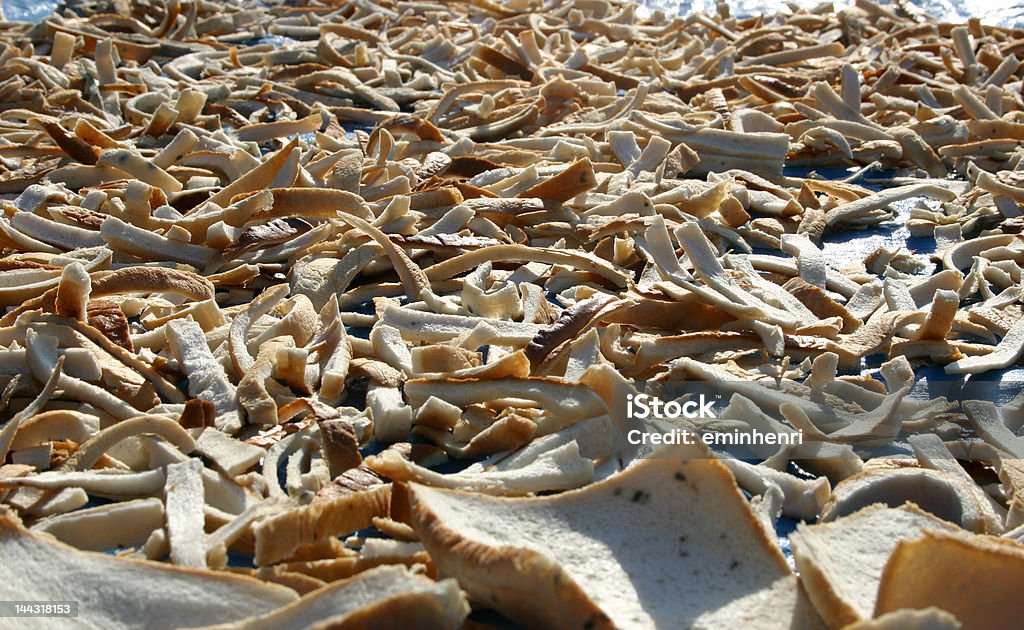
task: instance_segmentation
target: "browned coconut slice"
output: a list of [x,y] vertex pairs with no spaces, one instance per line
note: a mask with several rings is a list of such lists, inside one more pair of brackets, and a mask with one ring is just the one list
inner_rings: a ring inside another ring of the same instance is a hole
[[557,628],[648,628],[655,627],[748,628],[813,628],[821,625],[774,541],[759,524],[728,470],[699,446],[667,449],[654,458],[641,460],[615,476],[582,489],[539,498],[502,498],[409,484],[408,497],[412,524],[443,575],[456,577],[471,599],[532,627]]
[[299,630],[309,628],[330,628],[334,630],[352,630],[368,628],[401,628],[405,630],[440,630],[460,628],[470,610],[465,597],[455,580],[450,579],[437,582],[415,573],[403,566],[382,566],[365,571],[352,578],[325,586],[284,607],[268,613],[229,623],[208,627],[203,630]]
[[965,630],[1019,627],[1024,616],[1024,599],[1020,595],[1024,590],[1024,545],[1014,542],[987,536],[929,530],[920,540],[902,542],[897,546],[883,572],[875,611],[877,615],[904,608],[938,607],[951,613],[959,620]]
[[931,607],[923,610],[903,609],[882,615],[874,619],[860,621],[847,626],[842,630],[958,630],[963,626],[952,614],[937,608]]
[[794,555],[803,585],[822,618],[832,627],[839,627],[872,617],[879,582],[884,567],[894,548],[900,541],[920,537],[925,529],[957,530],[955,526],[939,519],[910,503],[897,508],[874,505],[835,521],[808,526],[800,525],[790,538]]
[[58,542],[50,536],[27,531],[8,511],[0,512],[0,600],[75,601],[79,602],[79,617],[48,618],[46,628],[117,628],[121,627],[176,628],[237,620],[249,615],[272,611],[296,599],[295,592],[287,588],[236,575],[128,559],[81,551]]
[[311,503],[274,513],[253,524],[253,533],[255,540],[255,563],[260,566],[281,561],[300,546],[317,542],[325,537],[346,534],[371,525],[373,518],[387,515],[391,491],[391,486],[372,473],[359,467],[346,472],[321,489]]

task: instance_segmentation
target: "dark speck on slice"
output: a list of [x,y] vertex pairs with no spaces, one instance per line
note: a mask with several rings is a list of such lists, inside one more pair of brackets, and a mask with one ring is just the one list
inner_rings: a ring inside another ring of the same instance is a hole
[[638,490],[632,495],[631,501],[635,503],[646,503],[650,500],[651,496],[650,494],[642,490]]

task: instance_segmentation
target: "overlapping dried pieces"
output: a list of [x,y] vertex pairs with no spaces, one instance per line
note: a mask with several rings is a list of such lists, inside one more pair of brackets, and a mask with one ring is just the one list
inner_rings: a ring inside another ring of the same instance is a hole
[[956,531],[956,526],[932,516],[909,503],[896,508],[874,505],[833,522],[801,527],[792,536],[793,551],[802,582],[816,608],[831,627],[843,627],[854,622],[869,619],[874,615],[876,596],[883,569],[892,552],[901,541],[919,538],[925,530]]
[[[295,600],[296,594],[289,589],[245,577],[137,560],[123,559],[81,551],[55,541],[47,535],[28,532],[7,509],[0,517],[0,541],[5,559],[2,569],[5,596],[53,601],[62,598],[78,601],[82,617],[93,623],[109,626],[138,625],[171,628],[242,618],[253,612],[273,610]],[[52,627],[78,627],[83,620],[70,617],[50,619]],[[98,583],[108,583],[113,588],[103,595],[94,587]],[[183,601],[192,602],[188,608],[182,606]],[[56,581],[54,575],[66,576]]]
[[[782,626],[816,623],[774,544],[761,530],[780,515],[823,522],[794,536],[812,600],[828,623],[950,623],[942,614],[895,611],[870,622],[873,581],[888,547],[871,548],[871,576],[846,589],[850,570],[814,551],[817,538],[874,532],[873,513],[926,522],[906,501],[971,531],[1014,534],[1022,519],[1020,407],[916,398],[914,367],[935,364],[952,374],[980,374],[1015,366],[1022,354],[1022,73],[1019,32],[997,26],[920,23],[901,6],[857,5],[738,20],[721,3],[716,15],[646,16],[622,1],[408,3],[362,0],[333,6],[134,2],[80,6],[37,25],[0,25],[0,197],[0,419],[0,499],[34,527],[75,546],[186,565],[200,584],[233,553],[255,557],[254,576],[307,594],[306,601],[223,610],[218,602],[196,623],[266,625],[460,624],[466,612],[460,591],[527,622],[544,624]],[[760,462],[650,459],[650,445],[626,445],[622,433],[641,426],[622,409],[628,395],[662,392],[696,380],[731,399],[720,415],[689,426],[702,433],[763,431],[804,441],[751,447]],[[931,258],[892,244],[850,264],[833,239],[895,220],[935,246]],[[793,166],[857,168],[845,182],[794,175]],[[871,450],[905,438],[915,457],[875,458]],[[53,565],[46,552],[32,552],[30,586]],[[480,460],[458,474],[432,470],[449,458]],[[114,604],[93,625],[135,623]],[[647,531],[639,538],[619,521],[632,509]],[[387,538],[341,537],[374,525]],[[954,611],[966,625],[990,610]],[[883,602],[901,587],[883,578]],[[418,570],[461,580],[429,582]],[[792,475],[790,463],[819,477]],[[892,510],[858,511],[880,501]]]
[[[925,608],[934,605],[952,613],[964,628],[980,628],[1012,625],[1021,613],[1021,604],[1012,596],[1020,587],[1024,549],[1019,543],[970,534],[929,531],[919,540],[900,542],[885,567],[879,588],[875,614],[883,614],[903,608]],[[970,599],[948,598],[950,592],[961,594]]]

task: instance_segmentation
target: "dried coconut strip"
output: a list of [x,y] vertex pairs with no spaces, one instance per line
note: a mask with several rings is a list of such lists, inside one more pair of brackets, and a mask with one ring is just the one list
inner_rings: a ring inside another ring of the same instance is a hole
[[88,305],[91,289],[91,279],[84,267],[80,263],[74,262],[65,267],[58,285],[55,298],[55,312],[59,315],[83,321],[88,319]]
[[55,122],[41,119],[34,119],[31,123],[40,125],[60,148],[73,159],[84,164],[95,164],[101,154],[98,148],[87,143],[75,136],[70,136],[61,125]]
[[167,466],[164,490],[166,528],[170,551],[170,560],[174,565],[206,568],[205,538],[203,509],[205,504],[202,475],[203,463],[198,459],[190,458],[184,462]]
[[[777,256],[757,254],[749,254],[747,257],[753,267],[759,271],[764,271],[794,276],[798,275],[798,266],[794,260]],[[826,289],[848,298],[854,295],[861,285],[828,266],[826,270],[827,276]]]
[[[252,532],[255,542],[254,562],[260,566],[278,562],[286,558],[303,545],[316,542],[326,537],[348,534],[369,526],[374,518],[388,515],[392,484],[384,484],[374,475],[377,483],[361,489],[315,499],[307,505],[294,507],[271,514],[253,523]],[[367,477],[372,473],[364,473]]]
[[459,255],[432,266],[424,270],[425,275],[432,281],[446,280],[466,271],[473,269],[487,262],[504,262],[508,261],[537,262],[553,265],[565,265],[598,275],[612,282],[619,287],[627,286],[629,278],[627,274],[606,261],[592,254],[574,250],[536,247],[514,244],[489,246]]
[[402,392],[399,388],[379,384],[371,380],[367,389],[366,400],[366,406],[373,421],[373,436],[376,441],[387,444],[407,440],[413,423],[413,410],[403,399]]
[[55,440],[82,443],[98,431],[100,422],[97,416],[69,410],[53,410],[45,412],[36,413],[21,426],[11,446],[15,450],[34,446]]
[[693,222],[682,225],[676,232],[679,241],[701,279],[717,292],[734,303],[757,309],[751,314],[763,320],[789,328],[797,326],[800,322],[797,316],[769,305],[741,288],[730,279],[712,249],[711,245],[700,226]]
[[253,523],[267,515],[281,510],[288,504],[288,500],[282,496],[265,499],[254,503],[206,537],[206,551],[207,563],[210,568],[223,568],[227,566],[227,556],[228,548],[249,532]]
[[805,410],[791,403],[784,403],[778,407],[783,416],[795,427],[814,440],[865,445],[880,444],[889,444],[900,432],[902,419],[896,411],[910,388],[904,388],[886,396],[882,403],[874,409],[854,416],[844,413],[845,424],[836,430],[825,432],[827,428],[835,422],[835,416],[831,414],[823,414],[812,417]]
[[[918,623],[932,627],[990,628],[1013,626],[1024,611],[1024,605],[1015,597],[1021,587],[1024,570],[1024,553],[1017,542],[963,532],[948,532],[933,529],[924,531],[920,538],[901,541],[891,554],[881,575],[874,613],[880,619],[895,617],[895,627],[908,628],[913,621],[898,619],[896,610],[942,610],[948,613],[947,619],[927,619]],[[979,604],[988,598],[992,605]],[[957,593],[958,597],[950,599],[950,593]]]
[[372,329],[370,333],[370,341],[376,356],[393,367],[402,371],[407,375],[413,374],[412,361],[412,356],[398,329],[378,322]]
[[156,390],[167,401],[173,403],[184,403],[185,399],[181,392],[150,364],[131,352],[113,342],[96,328],[86,323],[46,313],[32,312],[19,317],[19,322],[29,325],[33,322],[39,322],[50,325],[70,328],[125,365],[136,372],[152,384]]
[[999,117],[965,85],[959,85],[951,91],[956,100],[972,118],[982,120],[997,120]]
[[827,279],[826,262],[822,251],[805,234],[786,234],[781,237],[782,250],[798,258],[798,268],[802,279],[818,288],[825,289]]
[[104,552],[111,549],[136,547],[144,544],[154,530],[162,526],[164,521],[163,503],[158,499],[150,498],[115,503],[76,511],[40,521],[32,527],[32,531],[48,533],[60,541],[82,550]]
[[0,287],[0,305],[7,306],[12,306],[24,303],[43,294],[59,284],[61,274],[54,270],[33,270],[16,270],[6,271],[0,276],[4,286]]
[[317,132],[325,122],[320,113],[315,113],[298,120],[289,120],[266,123],[255,123],[238,129],[235,133],[237,139],[243,142],[263,142],[276,138]]
[[935,292],[931,308],[924,323],[914,336],[914,340],[933,339],[944,339],[949,332],[959,309],[960,301],[959,295],[954,291],[940,289]]
[[[667,231],[664,220],[661,216],[656,216],[649,227],[645,230],[644,237],[648,250],[661,274],[670,281],[708,303],[737,317],[752,317],[760,314],[756,307],[731,300],[719,292],[698,284],[692,276],[681,267]],[[667,287],[660,286],[664,291]]]
[[894,278],[886,278],[883,282],[883,295],[887,308],[891,311],[905,310],[910,311],[916,310],[917,306],[905,283]]
[[273,195],[273,202],[271,206],[254,213],[253,218],[263,220],[293,216],[316,218],[335,218],[341,214],[352,215],[367,221],[374,221],[375,217],[361,197],[353,193],[340,190],[311,188],[272,188],[268,191]]
[[1020,245],[1022,241],[1018,235],[1012,234],[995,234],[966,240],[947,249],[943,254],[943,261],[945,268],[953,270],[962,270],[972,266],[977,258],[984,255],[984,253],[999,247],[1004,247],[1012,245]]
[[534,121],[540,112],[539,102],[535,101],[529,103],[513,114],[501,119],[497,122],[490,122],[467,128],[459,129],[457,133],[462,136],[479,142],[505,137]]
[[[131,418],[139,414],[139,410],[118,398],[104,389],[62,373],[58,383],[65,395],[93,405],[119,419]],[[49,378],[60,359],[57,348],[58,340],[47,335],[41,335],[28,328],[25,338],[28,366],[33,375],[41,380]]]
[[641,112],[633,112],[631,118],[656,131],[665,139],[674,142],[681,142],[699,153],[704,152],[734,157],[759,159],[774,165],[777,161],[780,168],[789,147],[789,138],[788,134],[762,132],[750,133],[741,133],[719,129],[689,125],[677,126]]
[[816,82],[808,89],[808,96],[815,98],[822,107],[837,118],[843,120],[873,127],[879,126],[861,114],[859,103],[857,107],[849,106],[833,89],[827,82]]
[[207,202],[186,213],[185,217],[190,217],[206,206],[211,205],[222,207],[229,205],[233,199],[239,195],[261,190],[268,187],[292,158],[293,153],[298,149],[298,139],[296,138],[287,145],[241,177],[222,189],[207,200]]
[[603,293],[599,293],[582,300],[564,310],[558,320],[550,326],[545,328],[532,340],[525,350],[525,355],[534,369],[540,366],[541,362],[559,346],[574,339],[597,323],[601,315],[615,306],[618,302],[614,296]]
[[845,52],[843,45],[837,42],[807,46],[800,46],[794,49],[788,49],[753,57],[747,57],[737,62],[737,66],[783,66],[813,59],[841,57]]
[[[836,410],[827,405],[803,398],[785,391],[740,378],[717,366],[705,363],[686,357],[673,360],[670,366],[672,373],[681,373],[710,382],[724,391],[742,395],[762,408],[771,411],[778,408],[783,404],[789,404],[800,409],[807,415],[820,420],[828,419],[830,423],[848,424],[856,417]],[[819,424],[829,424],[823,421]]]
[[651,86],[649,82],[640,82],[634,89],[630,90],[632,94],[626,94],[619,98],[614,105],[605,109],[606,117],[598,122],[579,122],[553,125],[546,127],[539,132],[540,136],[559,135],[588,134],[605,132],[613,121],[623,119],[635,111],[644,101],[648,97]]
[[62,356],[57,359],[52,371],[39,394],[23,409],[13,416],[0,430],[0,462],[5,461],[19,429],[26,420],[35,416],[40,412],[53,395],[57,388],[61,377],[65,358]]
[[183,185],[164,170],[151,161],[128,149],[112,149],[104,152],[96,162],[97,166],[110,166],[126,173],[162,190],[166,193],[174,193],[183,190]]
[[92,276],[92,297],[126,294],[159,293],[173,293],[194,301],[210,300],[214,298],[214,286],[205,278],[189,271],[160,267],[131,266]]
[[216,414],[215,423],[218,430],[232,434],[241,428],[242,424],[238,411],[238,400],[235,386],[230,382],[224,369],[210,350],[203,329],[193,319],[176,319],[167,323],[165,327],[168,343],[172,353],[182,365],[188,377],[189,396],[212,403]]
[[154,164],[161,168],[166,169],[180,161],[182,157],[191,152],[199,142],[199,138],[194,132],[186,128],[178,132],[173,139],[152,158]]
[[437,343],[451,340],[475,330],[482,324],[486,324],[494,328],[495,336],[490,340],[494,343],[525,346],[542,330],[542,326],[534,324],[467,316],[417,311],[390,305],[384,311],[380,319],[381,324],[392,326],[400,330],[404,339],[414,343]]
[[575,162],[556,175],[528,189],[516,196],[523,198],[538,198],[563,203],[589,190],[597,185],[593,165],[588,157]]
[[[160,627],[205,624],[240,618],[247,614],[275,609],[297,598],[293,591],[240,576],[223,575],[201,570],[180,568],[101,554],[83,553],[45,536],[27,531],[13,514],[7,511],[0,518],[0,542],[5,559],[19,558],[4,565],[4,583],[17,586],[4,591],[5,596],[16,589],[19,594],[50,600],[60,597],[84,601],[95,595],[95,587],[84,581],[65,579],[63,584],[49,576],[62,572],[66,575],[103,575],[110,588],[103,608],[86,612],[71,624],[86,622],[97,627],[116,627],[140,625],[154,626],[156,620],[162,621]],[[156,527],[160,527],[162,517],[159,499],[150,499],[157,509]],[[182,601],[191,601],[196,610],[183,610]],[[168,597],[169,593],[177,593],[179,597]]]
[[277,404],[274,397],[267,389],[280,348],[294,348],[295,341],[292,337],[282,336],[269,339],[260,344],[256,357],[251,367],[246,370],[239,382],[237,392],[239,405],[245,410],[248,423],[253,424],[276,424],[280,423]]
[[427,398],[434,396],[462,408],[477,403],[487,403],[494,407],[500,400],[529,400],[535,402],[551,412],[572,420],[579,420],[608,413],[605,403],[586,386],[546,377],[516,378],[509,377],[497,379],[409,379],[404,386],[405,394],[412,406],[417,407],[425,403]]
[[[52,287],[60,282],[61,275],[49,280],[36,281],[36,278],[43,275],[44,271],[28,270],[12,270],[0,275],[0,305],[10,301],[9,305],[21,304],[0,318],[0,325],[9,325],[24,311],[41,307],[47,310],[45,304],[53,304],[56,298],[56,291]],[[66,264],[81,264],[84,271],[92,272],[107,266],[110,262],[112,253],[108,247],[92,249],[83,249],[69,253],[67,257],[52,262],[76,260]],[[96,253],[91,259],[81,260],[91,252]],[[19,287],[19,283],[24,283]]]
[[426,301],[433,309],[448,313],[458,312],[458,307],[446,299],[436,295],[431,288],[428,277],[421,268],[412,261],[402,248],[395,245],[382,231],[363,219],[353,216],[346,216],[340,218],[367,235],[382,248],[390,260],[403,285],[407,296],[411,302]]
[[840,205],[826,213],[826,225],[831,228],[842,222],[854,220],[868,214],[872,211],[884,208],[898,201],[924,196],[944,201],[951,201],[957,198],[957,194],[950,189],[933,184],[913,184],[899,187],[887,189],[863,198]]
[[1024,439],[1014,434],[1005,424],[997,407],[990,401],[964,401],[963,407],[978,434],[987,442],[1018,459],[1024,459]]
[[0,231],[4,235],[0,238],[0,242],[6,246],[11,246],[15,249],[28,252],[37,252],[59,254],[61,250],[48,244],[34,238],[17,229],[13,226],[8,218],[5,216],[0,218]]
[[441,474],[410,461],[391,448],[366,460],[367,466],[379,474],[395,481],[412,482],[437,487],[463,490],[498,496],[518,496],[547,491],[575,489],[593,481],[593,461],[581,456],[577,443],[573,440],[541,454],[533,461],[521,467],[493,472]]
[[139,472],[125,472],[117,470],[60,471],[49,471],[21,477],[0,478],[0,487],[23,487],[47,490],[58,490],[66,488],[80,488],[90,494],[110,499],[125,500],[147,497],[159,493],[164,486],[165,476],[163,468]]
[[[530,363],[523,350],[517,350],[498,359],[482,365],[441,373],[420,373],[415,376],[419,378],[445,378],[458,379],[477,378],[482,379],[512,377],[525,378],[531,376],[531,368]],[[488,336],[487,345],[498,339],[493,336]],[[473,341],[468,345],[473,345],[477,341]],[[491,327],[491,333],[496,333]]]
[[195,442],[190,433],[178,424],[177,421],[165,416],[144,414],[135,416],[112,425],[102,430],[83,443],[75,453],[60,466],[59,470],[64,471],[89,470],[116,444],[130,437],[143,434],[157,434],[182,453],[190,453],[195,447]]
[[146,260],[170,260],[202,267],[209,263],[217,253],[214,249],[204,246],[165,237],[127,223],[112,215],[103,220],[100,232],[103,239],[112,247]]
[[343,393],[352,355],[352,347],[345,330],[345,325],[341,322],[336,299],[332,297],[329,307],[331,315],[320,351],[321,378],[318,395],[322,400],[331,401],[339,399]]
[[228,339],[229,356],[238,375],[244,375],[253,367],[254,359],[248,349],[248,339],[249,329],[256,320],[269,313],[289,292],[288,284],[280,284],[266,289],[241,312],[234,317],[229,330]]
[[729,267],[739,272],[742,276],[743,281],[756,288],[789,311],[802,318],[803,323],[808,323],[816,320],[817,316],[794,296],[779,285],[764,278],[761,274],[757,273],[746,255],[731,254],[726,256],[725,260]]
[[711,331],[687,333],[671,336],[661,336],[645,340],[640,343],[635,356],[635,369],[645,371],[655,366],[683,356],[700,356],[709,352],[738,351],[755,348],[757,337],[750,333],[740,332]]
[[983,356],[973,356],[960,359],[949,364],[944,369],[946,374],[974,374],[1006,368],[1018,361],[1024,353],[1024,317],[1015,323],[991,353]]
[[867,320],[884,303],[883,290],[883,283],[877,280],[873,280],[860,286],[856,293],[851,296],[846,305],[847,310],[856,317],[862,320]]

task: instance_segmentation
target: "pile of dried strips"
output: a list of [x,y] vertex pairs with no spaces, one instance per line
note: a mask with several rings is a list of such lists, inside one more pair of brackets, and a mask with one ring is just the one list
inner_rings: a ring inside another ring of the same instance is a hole
[[[1024,354],[1023,291],[1024,33],[978,23],[940,24],[871,2],[740,20],[728,14],[640,17],[637,6],[616,0],[343,1],[292,6],[206,1],[99,0],[33,24],[0,24],[0,383],[0,600],[79,600],[82,618],[47,621],[108,627],[460,627],[470,611],[491,608],[534,627],[1007,628],[1021,620],[1024,565],[1024,398],[1003,405],[908,397],[920,364],[971,375],[1007,368]],[[625,399],[663,382],[699,381],[725,395],[729,407],[695,430],[803,431],[804,445],[757,448],[755,464],[686,445],[651,453],[624,445]],[[880,249],[852,267],[829,259],[822,242],[895,219],[900,201],[913,207],[899,219],[934,250]],[[772,528],[778,516],[807,521],[791,536],[798,579]],[[794,167],[855,169],[846,181],[791,176]],[[880,192],[855,183],[881,167],[897,173]]]

